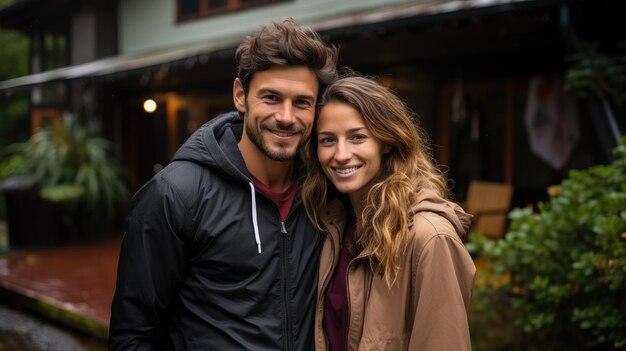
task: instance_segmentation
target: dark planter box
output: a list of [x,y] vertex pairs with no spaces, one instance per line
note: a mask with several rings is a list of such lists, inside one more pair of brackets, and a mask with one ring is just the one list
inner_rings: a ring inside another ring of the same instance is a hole
[[28,248],[49,247],[65,243],[67,239],[67,230],[64,220],[64,210],[62,205],[48,202],[40,197],[38,189],[28,185],[27,180],[9,180],[2,183],[1,189],[6,201],[6,217],[10,248]]

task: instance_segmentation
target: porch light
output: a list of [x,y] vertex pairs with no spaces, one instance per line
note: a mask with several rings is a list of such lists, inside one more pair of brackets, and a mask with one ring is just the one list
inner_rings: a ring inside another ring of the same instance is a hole
[[155,101],[151,99],[147,99],[143,104],[143,107],[145,111],[149,113],[153,113],[156,110],[157,106],[156,102]]

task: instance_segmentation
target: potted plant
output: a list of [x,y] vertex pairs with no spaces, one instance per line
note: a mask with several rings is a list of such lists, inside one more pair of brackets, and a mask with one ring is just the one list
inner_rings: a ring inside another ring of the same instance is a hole
[[[60,215],[65,238],[57,241],[97,239],[112,233],[114,224],[118,222],[128,198],[128,187],[121,164],[113,156],[111,143],[91,130],[81,125],[70,115],[66,115],[61,124],[44,128],[32,135],[29,141],[9,146],[5,152],[23,158],[23,166],[5,181],[3,189],[9,199],[13,194],[21,192],[42,201],[41,205],[55,208],[57,220]],[[9,217],[9,238],[12,235]],[[22,181],[12,185],[16,178]]]

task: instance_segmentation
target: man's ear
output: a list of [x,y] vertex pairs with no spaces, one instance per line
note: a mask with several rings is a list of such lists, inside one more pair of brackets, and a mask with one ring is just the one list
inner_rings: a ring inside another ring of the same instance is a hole
[[239,112],[244,113],[245,113],[245,94],[243,86],[239,78],[234,79],[233,88],[233,98],[235,107]]

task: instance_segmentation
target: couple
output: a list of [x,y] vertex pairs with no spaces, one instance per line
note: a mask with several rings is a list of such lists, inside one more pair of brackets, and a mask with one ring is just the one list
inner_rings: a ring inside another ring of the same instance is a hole
[[120,255],[116,290],[112,308],[109,344],[112,350],[401,350],[464,350],[470,348],[467,314],[475,268],[461,241],[471,217],[445,198],[445,180],[432,163],[406,106],[396,95],[371,79],[355,76],[337,79],[336,49],[323,43],[317,34],[288,20],[262,27],[257,33],[246,38],[236,51],[239,70],[232,89],[236,111],[217,117],[202,126],[178,151],[169,165],[156,175],[134,195]]

